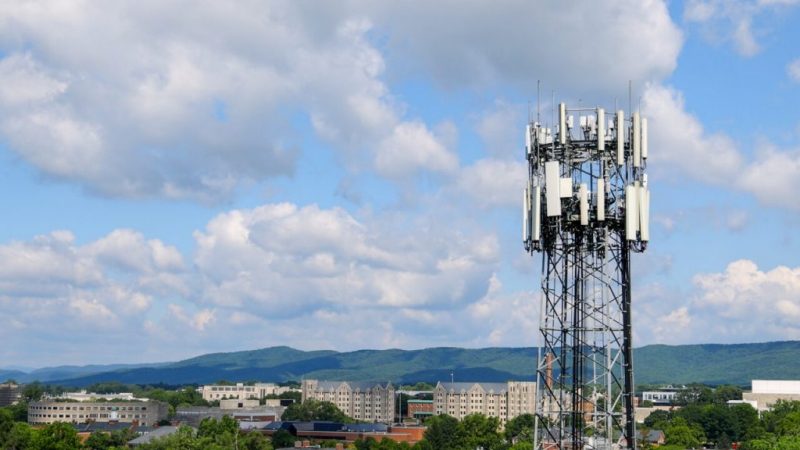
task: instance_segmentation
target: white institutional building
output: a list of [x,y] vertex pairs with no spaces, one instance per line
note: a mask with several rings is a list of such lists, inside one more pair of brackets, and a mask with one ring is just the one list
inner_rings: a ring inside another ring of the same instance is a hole
[[309,399],[332,402],[346,415],[359,421],[378,422],[391,424],[394,419],[396,406],[395,401],[395,388],[389,383],[337,381],[302,380],[302,401],[304,402]]
[[446,414],[461,419],[470,414],[480,413],[490,417],[498,417],[502,424],[524,413],[535,414],[535,400],[536,382],[514,381],[504,383],[484,383],[472,382],[438,383],[434,391],[434,414]]
[[247,385],[243,383],[237,383],[234,385],[208,385],[200,387],[197,389],[201,394],[204,400],[209,401],[228,399],[238,399],[242,400],[251,399],[261,399],[268,395],[279,395],[292,390],[291,388],[279,386],[273,383],[256,383],[251,385]]
[[743,392],[743,401],[751,404],[759,411],[769,410],[779,400],[783,400],[787,401],[800,400],[800,380],[752,380],[752,392]]

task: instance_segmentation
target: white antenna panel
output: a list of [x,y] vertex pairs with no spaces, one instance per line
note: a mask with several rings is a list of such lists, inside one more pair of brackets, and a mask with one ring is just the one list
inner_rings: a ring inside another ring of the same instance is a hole
[[641,241],[645,242],[649,241],[649,204],[650,194],[648,189],[644,187],[639,187],[639,210],[640,232]]
[[522,209],[523,217],[522,240],[523,242],[527,242],[530,236],[529,227],[529,210],[530,212],[529,203],[529,192],[527,188],[523,188],[523,205]]
[[643,159],[647,159],[648,155],[648,146],[647,123],[647,118],[641,118],[641,155]]
[[568,126],[570,129],[574,127],[574,116],[569,114],[567,122]]
[[597,147],[599,151],[605,151],[605,132],[604,128],[605,122],[605,114],[603,108],[598,108],[597,111]]
[[532,150],[532,141],[531,143],[532,134],[531,123],[526,126],[525,140],[526,152],[529,156]]
[[588,213],[589,209],[588,198],[588,191],[587,186],[584,182],[579,185],[578,197],[579,195],[579,204],[580,224],[584,226],[588,224]]
[[633,113],[633,134],[632,138],[633,156],[633,167],[637,168],[641,166],[641,130],[640,117],[638,112]]
[[624,135],[625,137],[624,128],[624,113],[622,110],[618,110],[616,116],[616,124],[617,148],[617,166],[624,166]]
[[625,187],[625,204],[626,208],[625,215],[625,220],[626,240],[633,241],[637,239],[638,224],[639,224],[637,187],[633,185],[629,185]]
[[559,186],[560,194],[560,198],[571,198],[573,193],[572,188],[573,184],[572,183],[572,178],[568,177],[563,177],[565,178],[560,178],[560,188]]
[[533,206],[534,204],[533,213],[533,241],[536,242],[540,241],[541,231],[541,186],[535,186],[534,189]]
[[588,121],[586,116],[579,116],[580,126],[582,129],[586,129],[588,125]]
[[566,143],[566,106],[563,102],[559,104],[559,141],[562,145]]
[[600,178],[597,181],[597,191],[596,195],[597,211],[597,221],[605,221],[605,186],[604,179]]
[[545,172],[545,180],[547,208],[547,216],[549,217],[561,215],[561,206],[559,190],[560,186],[560,182],[559,161],[547,161],[544,166]]

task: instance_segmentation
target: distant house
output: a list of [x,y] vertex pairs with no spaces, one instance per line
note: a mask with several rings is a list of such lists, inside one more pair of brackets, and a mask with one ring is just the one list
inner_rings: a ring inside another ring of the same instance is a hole
[[665,442],[665,433],[661,430],[648,430],[646,437],[642,434],[642,430],[636,430],[636,437],[637,441],[645,440],[651,444],[659,445],[663,445]]

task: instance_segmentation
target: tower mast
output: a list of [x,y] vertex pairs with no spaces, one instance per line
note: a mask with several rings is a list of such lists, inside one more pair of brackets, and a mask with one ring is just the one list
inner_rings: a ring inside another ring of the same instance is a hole
[[[523,193],[523,242],[526,252],[542,252],[540,343],[537,361],[536,425],[534,436],[536,449],[589,449],[635,448],[634,389],[632,348],[630,252],[644,252],[649,240],[649,192],[646,172],[647,160],[647,122],[636,111],[628,119],[620,109],[607,120],[603,107],[569,109],[561,102],[558,106],[558,122],[554,129],[546,128],[537,121],[527,124],[525,138],[529,177]],[[576,125],[573,114],[579,115]]]

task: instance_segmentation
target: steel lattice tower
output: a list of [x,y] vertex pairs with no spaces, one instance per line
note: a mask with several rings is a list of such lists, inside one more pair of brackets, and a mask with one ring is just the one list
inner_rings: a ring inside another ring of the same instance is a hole
[[[526,127],[526,154],[530,177],[523,197],[523,240],[526,252],[542,252],[542,291],[537,375],[535,449],[635,448],[634,393],[631,332],[631,304],[630,253],[644,251],[649,239],[649,193],[645,171],[647,159],[647,122],[635,112],[628,120],[620,110],[607,123],[604,109],[569,109],[561,102],[555,132],[534,121]],[[571,113],[583,114],[576,128]]]

